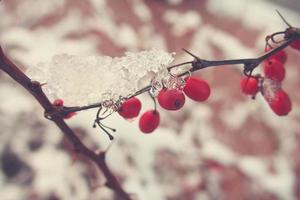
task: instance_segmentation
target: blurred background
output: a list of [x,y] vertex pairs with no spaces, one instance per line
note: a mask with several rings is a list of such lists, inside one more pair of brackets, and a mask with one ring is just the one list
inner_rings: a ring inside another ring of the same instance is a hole
[[[91,128],[97,110],[86,111],[78,114],[67,122],[88,146],[97,151],[108,150],[107,161],[109,166],[119,179],[127,192],[139,200],[293,200],[300,199],[300,125],[300,94],[298,90],[300,82],[299,75],[300,53],[288,48],[288,60],[286,66],[287,74],[282,86],[290,96],[293,103],[293,110],[287,117],[277,117],[259,94],[255,101],[240,92],[239,83],[241,76],[241,68],[228,66],[227,67],[201,70],[197,74],[209,82],[213,91],[207,103],[196,103],[188,100],[182,110],[175,112],[168,112],[161,109],[161,125],[153,134],[147,135],[140,133],[137,124],[138,120],[126,121],[116,114],[107,119],[106,124],[118,130],[112,143],[100,130]],[[275,12],[277,8],[293,26],[300,27],[299,0],[278,0],[274,1],[260,0],[120,0],[1,0],[0,5],[0,43],[9,57],[24,70],[42,61],[50,60],[54,54],[65,53],[80,55],[97,55],[120,56],[127,51],[139,51],[154,47],[177,53],[175,63],[192,59],[181,51],[186,48],[200,57],[207,59],[226,59],[256,57],[263,53],[265,36],[271,33],[284,30],[286,26]],[[105,185],[105,178],[90,162],[80,156],[74,160],[70,144],[64,138],[57,127],[43,117],[43,111],[30,95],[0,70],[0,200],[107,200],[118,199]],[[149,98],[141,96],[144,111],[152,107],[152,103]]]

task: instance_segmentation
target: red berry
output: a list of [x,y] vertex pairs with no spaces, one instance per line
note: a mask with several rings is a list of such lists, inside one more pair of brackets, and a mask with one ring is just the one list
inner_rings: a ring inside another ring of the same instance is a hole
[[161,107],[168,110],[178,110],[183,107],[183,106],[185,102],[185,97],[182,91],[180,90],[175,89],[171,89],[163,88],[159,93],[157,99],[158,97],[158,101]]
[[295,49],[300,50],[300,38],[294,41],[294,42],[290,44],[291,47]]
[[64,119],[69,119],[76,115],[78,113],[74,112],[72,112],[70,113],[65,116],[64,115]]
[[256,78],[252,77],[243,77],[240,82],[240,87],[242,92],[248,95],[255,95],[258,91],[258,82]]
[[159,111],[154,110],[150,110],[146,112],[140,117],[139,124],[139,126],[140,130],[144,133],[150,133],[154,131],[158,126],[160,121],[160,116],[158,112]]
[[119,109],[118,112],[123,118],[128,119],[134,118],[138,116],[141,109],[141,103],[139,99],[135,97],[132,97],[124,102]]
[[[271,58],[272,58],[277,60],[283,64],[285,64],[285,63],[287,60],[287,55],[285,51],[284,50],[280,50],[280,51],[270,57]],[[265,52],[267,52],[271,50],[272,49],[268,47]]]
[[292,105],[289,97],[287,93],[286,95],[286,92],[282,90],[277,90],[279,91],[276,91],[273,98],[268,101],[270,102],[268,102],[271,108],[277,115],[282,116],[286,115],[291,111],[292,107]]
[[64,101],[61,99],[56,99],[55,101],[54,99],[53,105],[58,106],[63,106],[64,105]]
[[279,81],[280,82],[284,79],[285,75],[285,69],[282,63],[275,59],[272,59],[264,61],[264,72],[267,77],[273,80]]
[[199,102],[207,100],[210,95],[210,88],[207,82],[199,78],[190,76],[191,77],[186,78],[186,82],[185,86],[183,90],[186,95],[193,100]]

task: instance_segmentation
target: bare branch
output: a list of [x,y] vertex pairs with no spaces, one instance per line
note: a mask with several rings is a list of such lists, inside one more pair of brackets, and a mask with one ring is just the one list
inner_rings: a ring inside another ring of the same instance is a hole
[[74,146],[76,153],[81,154],[89,159],[94,162],[103,173],[106,179],[106,186],[113,190],[121,198],[125,200],[131,200],[130,196],[124,190],[115,176],[110,170],[107,165],[105,161],[105,151],[98,154],[91,150],[84,144],[80,140],[76,135],[72,129],[66,124],[63,117],[67,114],[52,104],[42,90],[41,84],[36,81],[32,81],[12,62],[6,57],[1,47],[0,48],[0,68],[5,72],[12,78],[27,90],[40,104],[44,109],[46,118],[54,122],[64,135]]

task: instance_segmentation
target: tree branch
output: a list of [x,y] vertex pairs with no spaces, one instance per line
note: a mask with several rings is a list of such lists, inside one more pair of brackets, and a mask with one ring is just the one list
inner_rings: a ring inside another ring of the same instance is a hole
[[[124,190],[117,179],[108,167],[105,161],[105,151],[98,154],[91,150],[81,142],[74,132],[64,121],[63,117],[70,113],[95,108],[99,108],[103,106],[103,102],[96,103],[91,105],[74,107],[59,107],[52,105],[52,104],[42,90],[42,85],[36,81],[32,81],[13,63],[6,57],[0,46],[0,68],[29,92],[40,104],[44,109],[44,114],[46,118],[53,121],[60,129],[67,138],[74,146],[74,150],[78,153],[83,155],[93,161],[103,173],[107,181],[106,186],[110,188],[124,200],[130,200],[131,198]],[[284,42],[277,47],[257,58],[223,60],[217,60],[213,61],[202,59],[185,50],[188,53],[194,58],[194,60],[174,65],[169,67],[168,71],[176,67],[188,64],[192,64],[189,70],[177,75],[177,76],[181,77],[205,68],[212,67],[218,67],[226,65],[243,65],[245,75],[251,75],[252,71],[262,62],[275,54],[281,50],[289,46],[291,43],[300,38],[300,29],[291,27],[290,27],[283,32],[274,33],[273,36],[284,33]],[[152,86],[148,85],[135,93],[126,97],[129,98],[137,96],[150,90]]]
[[[278,46],[272,49],[261,56],[254,58],[237,59],[219,60],[208,60],[202,59],[195,55],[184,49],[187,53],[194,57],[194,61],[189,61],[170,66],[166,69],[170,72],[173,69],[184,65],[191,64],[191,69],[182,73],[177,75],[180,77],[185,76],[192,72],[195,72],[202,69],[210,67],[218,67],[226,65],[241,65],[244,69],[244,74],[248,75],[260,64],[265,60],[269,58],[277,53],[282,50],[288,47],[291,43],[300,38],[300,29],[291,27],[285,30],[286,31],[279,32],[272,34],[273,36],[279,33],[284,34],[285,40]],[[99,102],[91,105],[75,107],[65,107],[60,111],[66,114],[65,115],[72,112],[76,112],[89,109],[101,107],[103,102]],[[132,94],[128,96],[128,99],[132,97],[137,96],[149,91],[153,86],[149,85]]]
[[103,173],[106,179],[106,186],[113,190],[120,197],[125,200],[131,200],[131,197],[124,190],[115,176],[111,171],[107,165],[105,159],[105,151],[98,154],[91,150],[84,144],[80,140],[76,135],[72,129],[66,124],[63,118],[65,114],[61,112],[58,107],[52,105],[52,104],[42,90],[42,87],[40,83],[36,81],[32,81],[11,61],[6,57],[0,45],[0,68],[5,72],[13,79],[26,89],[39,103],[44,109],[45,115],[46,118],[54,122],[57,126],[62,132],[69,141],[74,145],[74,149],[76,153],[81,154],[89,159],[94,162],[97,166]]

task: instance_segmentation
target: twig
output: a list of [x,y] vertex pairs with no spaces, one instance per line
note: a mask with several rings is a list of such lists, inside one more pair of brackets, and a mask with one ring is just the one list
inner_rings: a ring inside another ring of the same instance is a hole
[[[85,156],[95,163],[107,179],[106,186],[110,188],[124,200],[130,200],[130,197],[124,190],[117,179],[108,167],[105,161],[105,151],[98,154],[91,150],[81,142],[72,129],[67,125],[63,119],[63,117],[70,113],[95,108],[100,108],[103,103],[101,102],[86,106],[72,107],[64,107],[60,108],[52,105],[52,104],[42,90],[41,84],[36,81],[32,81],[13,63],[6,57],[0,46],[0,68],[29,92],[40,104],[44,109],[44,114],[46,118],[53,121],[60,129],[66,137],[74,145],[74,149],[79,153]],[[168,72],[173,68],[188,64],[191,64],[191,68],[187,71],[177,75],[181,77],[205,68],[212,67],[218,67],[226,65],[242,65],[244,68],[244,75],[251,75],[252,71],[262,62],[286,47],[294,41],[300,38],[300,29],[291,27],[289,27],[285,32],[285,41],[277,47],[272,49],[263,55],[257,58],[222,60],[212,61],[201,59],[190,52],[184,49],[189,54],[194,58],[194,60],[174,65],[169,67]],[[149,85],[134,93],[126,98],[130,98],[149,91],[153,86]]]
[[[289,46],[291,43],[300,38],[300,29],[296,28],[289,28],[285,31],[275,33],[271,35],[275,35],[278,33],[284,33],[289,34],[285,41],[275,48],[272,49],[261,56],[254,58],[237,59],[219,60],[208,60],[202,59],[193,54],[187,50],[183,49],[186,52],[191,55],[194,59],[193,61],[189,61],[170,66],[166,69],[170,72],[174,68],[189,64],[191,64],[191,68],[189,70],[177,75],[180,77],[185,76],[192,72],[195,72],[202,69],[212,67],[218,67],[226,65],[241,65],[244,69],[244,73],[249,76],[254,69],[265,60],[273,55]],[[90,109],[99,107],[103,104],[101,103],[96,103],[91,105],[79,107],[65,107],[61,112],[67,114],[71,112],[76,112]],[[150,84],[131,95],[126,98],[129,98],[140,95],[147,92],[152,88]]]
[[12,62],[6,57],[0,45],[0,68],[5,72],[13,79],[26,89],[39,103],[44,109],[45,117],[55,123],[65,136],[74,146],[74,148],[78,154],[81,154],[89,159],[94,162],[97,166],[103,173],[106,179],[106,186],[113,190],[119,197],[125,200],[131,200],[131,197],[124,190],[115,176],[108,167],[105,160],[105,152],[97,153],[88,148],[85,144],[83,144],[73,131],[65,122],[63,118],[65,113],[58,108],[52,105],[52,104],[42,90],[41,84],[36,81],[32,81]]

